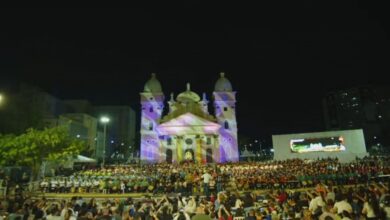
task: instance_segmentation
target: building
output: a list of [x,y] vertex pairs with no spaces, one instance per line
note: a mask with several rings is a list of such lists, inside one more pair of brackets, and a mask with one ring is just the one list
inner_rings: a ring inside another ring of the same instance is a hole
[[89,101],[88,100],[80,99],[75,99],[73,100],[64,100],[63,102],[64,108],[64,112],[69,113],[79,113],[92,114],[93,112],[93,107]]
[[2,106],[2,111],[0,111],[0,133],[16,133],[16,134],[25,132],[28,128],[32,127],[41,129],[41,128],[53,126],[56,122],[57,117],[63,112],[63,106],[61,101],[57,98],[37,87],[26,84],[19,84],[7,94],[7,104]]
[[[127,106],[94,106],[94,115],[98,118],[103,116],[107,116],[110,120],[107,126],[106,146],[110,146],[105,150],[107,158],[119,153],[126,158],[131,157],[135,149],[135,130],[136,120],[135,111],[131,107]],[[102,124],[99,128],[103,128]]]
[[323,100],[323,106],[325,125],[327,130],[356,129],[362,128],[363,130],[367,148],[370,149],[374,146],[379,147],[390,147],[390,128],[388,125],[390,121],[390,89],[388,88],[376,86],[362,86],[343,90],[334,91],[327,94]]
[[87,142],[88,149],[92,156],[96,156],[97,142],[97,119],[89,114],[79,113],[66,113],[59,116],[59,125],[65,124],[68,126],[69,134],[73,137],[80,139]]
[[[179,94],[176,98],[171,93],[170,98],[167,102],[163,93],[161,85],[154,73],[144,86],[144,91],[140,93],[141,103],[141,120],[140,131],[141,139],[140,148],[141,152],[140,156],[141,161],[146,162],[179,162],[188,160],[202,163],[207,162],[216,162],[239,161],[237,141],[237,127],[235,106],[236,100],[235,93],[230,82],[222,72],[220,77],[216,82],[213,94],[213,106],[215,111],[215,115],[211,115],[208,110],[208,101],[204,93],[202,99],[194,92],[190,88],[190,84],[187,84],[186,91]],[[166,104],[170,111],[165,115],[163,115],[163,110]]]

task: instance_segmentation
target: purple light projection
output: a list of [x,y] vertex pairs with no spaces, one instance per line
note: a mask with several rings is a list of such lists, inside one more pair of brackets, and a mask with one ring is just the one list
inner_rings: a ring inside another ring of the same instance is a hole
[[[231,90],[231,84],[221,73],[221,77],[216,84],[216,92],[213,93],[214,99],[215,117],[208,113],[206,95],[201,101],[198,95],[190,90],[190,85],[187,83],[187,91],[178,95],[177,101],[175,101],[172,94],[168,102],[170,109],[170,113],[162,119],[163,123],[159,124],[161,119],[164,99],[160,84],[155,79],[155,75],[145,84],[145,92],[141,94],[142,113],[141,124],[141,160],[148,162],[161,162],[165,161],[169,154],[173,162],[181,161],[184,157],[186,151],[191,150],[196,161],[203,162],[210,159],[215,162],[235,162],[239,160],[239,155],[237,143],[237,126],[235,112],[235,92]],[[154,91],[159,89],[159,93]],[[168,139],[171,141],[168,145]]]
[[164,95],[161,93],[141,93],[141,103],[142,107],[141,124],[141,160],[146,161],[154,162],[158,162],[160,157],[159,152],[160,143],[159,142],[158,135],[156,131],[157,122],[161,117],[163,106]]
[[239,161],[239,156],[237,140],[237,126],[235,114],[235,92],[213,92],[214,98],[215,114],[218,122],[221,126],[219,133],[220,155],[220,162],[235,162]]
[[197,134],[201,135],[212,134],[218,134],[218,130],[222,127],[218,124],[201,118],[191,113],[186,113],[176,118],[162,124],[157,127],[157,132],[158,130],[159,135],[176,135]]

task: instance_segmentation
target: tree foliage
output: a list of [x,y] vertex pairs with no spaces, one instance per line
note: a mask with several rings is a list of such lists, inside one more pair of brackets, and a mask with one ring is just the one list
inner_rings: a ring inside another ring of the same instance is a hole
[[0,135],[0,166],[8,166],[12,165],[29,166],[33,169],[34,174],[38,174],[37,173],[41,164],[44,160],[51,161],[59,161],[67,159],[78,154],[86,148],[86,143],[80,140],[71,137],[68,132],[66,126],[57,126],[59,127],[47,128],[40,130],[30,128],[24,133],[17,136],[13,135]]

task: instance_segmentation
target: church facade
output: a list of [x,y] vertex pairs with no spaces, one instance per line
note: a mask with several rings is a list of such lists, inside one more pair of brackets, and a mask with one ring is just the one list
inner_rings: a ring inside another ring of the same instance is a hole
[[[237,140],[237,127],[235,105],[236,101],[235,92],[232,88],[230,81],[221,73],[215,85],[212,99],[215,115],[209,113],[208,105],[209,101],[203,92],[202,98],[191,90],[189,83],[185,91],[179,94],[176,98],[171,94],[170,99],[166,102],[161,85],[154,73],[144,86],[144,91],[140,93],[141,103],[141,115],[140,136],[141,134],[140,158],[143,162],[154,163],[166,162],[173,163],[184,161],[194,161],[198,163],[212,163],[235,162],[239,160]],[[166,115],[162,113],[166,103],[168,105],[169,111]]]

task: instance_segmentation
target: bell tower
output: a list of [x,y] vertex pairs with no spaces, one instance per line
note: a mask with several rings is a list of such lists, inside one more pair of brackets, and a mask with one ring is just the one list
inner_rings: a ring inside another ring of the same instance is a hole
[[158,122],[161,118],[164,106],[164,100],[165,98],[160,83],[156,77],[156,74],[152,73],[151,77],[146,83],[144,87],[144,91],[140,93],[141,111],[140,139],[141,143],[140,150],[141,150],[140,157],[141,161],[146,162],[158,162],[160,157],[159,152],[159,148],[160,146],[158,136],[156,129]]
[[215,116],[219,124],[221,125],[219,139],[220,162],[235,162],[239,161],[239,156],[237,136],[237,128],[235,102],[236,104],[236,92],[232,88],[230,81],[226,78],[224,73],[222,72],[219,79],[217,80],[213,94],[215,112]]

